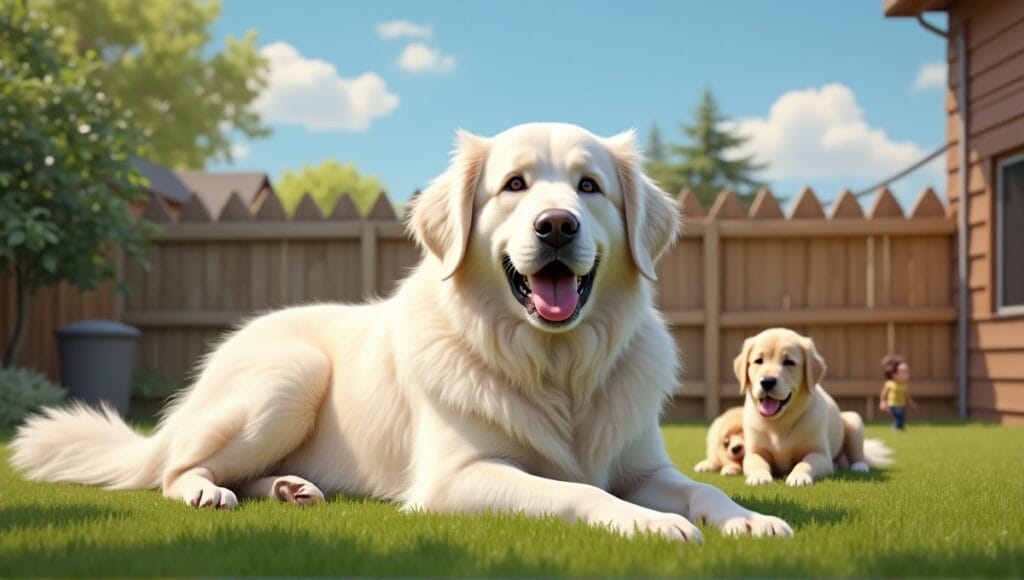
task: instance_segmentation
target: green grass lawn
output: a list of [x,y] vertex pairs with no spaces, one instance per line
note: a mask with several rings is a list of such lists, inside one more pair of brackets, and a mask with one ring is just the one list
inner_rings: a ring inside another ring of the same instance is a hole
[[[247,501],[236,511],[197,511],[161,497],[157,491],[110,492],[85,486],[23,483],[8,467],[6,445],[0,448],[0,576],[312,576],[316,575],[399,576],[906,576],[1024,576],[1024,430],[977,424],[911,424],[907,433],[892,433],[886,426],[869,426],[869,436],[881,437],[894,448],[897,464],[889,470],[863,475],[844,474],[806,488],[791,489],[779,481],[761,488],[746,488],[741,479],[701,474],[697,479],[713,483],[747,506],[788,519],[797,534],[793,539],[726,538],[706,527],[704,546],[683,545],[651,537],[628,540],[606,532],[549,518],[538,520],[502,515],[473,516],[405,515],[390,503],[339,498],[309,509],[263,501]],[[704,426],[670,425],[663,430],[672,456],[689,476],[703,451]]]

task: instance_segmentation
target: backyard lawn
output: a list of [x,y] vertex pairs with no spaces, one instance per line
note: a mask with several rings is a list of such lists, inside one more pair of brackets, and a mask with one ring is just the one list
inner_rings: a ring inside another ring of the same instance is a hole
[[[198,511],[162,498],[157,491],[113,492],[73,485],[33,484],[20,481],[7,465],[7,445],[0,446],[0,576],[311,576],[315,575],[398,576],[905,576],[987,576],[1020,577],[1024,574],[1024,429],[975,424],[912,424],[906,433],[894,433],[881,424],[869,426],[869,436],[883,438],[895,449],[895,467],[861,476],[847,473],[808,488],[790,489],[781,482],[761,488],[747,488],[740,479],[704,474],[696,478],[714,483],[747,506],[786,518],[797,532],[794,539],[727,538],[706,527],[704,546],[683,545],[651,537],[629,540],[598,530],[550,519],[534,520],[512,516],[402,515],[393,504],[338,498],[309,509],[263,501],[248,501],[232,512]],[[672,456],[689,476],[703,451],[703,425],[668,425],[664,430]],[[4,445],[10,439],[10,430],[0,433]]]

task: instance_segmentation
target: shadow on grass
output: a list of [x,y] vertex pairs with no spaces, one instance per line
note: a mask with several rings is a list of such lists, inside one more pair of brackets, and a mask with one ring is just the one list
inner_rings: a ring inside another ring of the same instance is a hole
[[94,521],[102,519],[124,519],[129,516],[128,512],[92,506],[70,506],[50,507],[34,505],[11,507],[0,507],[0,532],[8,531],[17,528],[41,528],[51,526],[64,525],[87,521]]
[[803,526],[812,524],[823,525],[836,525],[848,518],[850,514],[848,510],[840,507],[815,507],[807,506],[777,497],[771,498],[748,496],[737,494],[731,498],[744,507],[763,514],[780,517],[788,522],[792,526]]
[[527,562],[514,555],[474,554],[446,538],[414,538],[398,548],[384,548],[348,537],[325,538],[292,529],[266,529],[260,530],[230,529],[154,543],[117,546],[79,544],[61,547],[58,554],[44,546],[34,546],[16,553],[0,571],[5,576],[226,576],[291,576],[300,575],[363,576],[448,576],[462,574],[489,576],[545,576],[555,574],[561,569],[557,562],[543,561]]
[[1021,578],[1024,573],[1024,551],[1003,545],[984,550],[978,549],[960,549],[952,553],[946,553],[897,550],[890,550],[864,554],[863,572],[865,576],[906,576],[923,577],[927,575],[935,575],[939,577],[974,577]]
[[887,470],[883,469],[873,469],[866,473],[860,473],[845,469],[839,469],[829,478],[835,480],[862,483],[883,483],[890,480],[890,476]]

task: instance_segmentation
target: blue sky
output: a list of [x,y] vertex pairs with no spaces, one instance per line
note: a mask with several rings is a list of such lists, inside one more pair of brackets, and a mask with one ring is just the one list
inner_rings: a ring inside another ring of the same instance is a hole
[[[713,89],[722,109],[750,139],[750,152],[772,165],[766,176],[779,196],[791,196],[808,184],[826,201],[845,187],[860,189],[890,175],[941,144],[945,136],[943,41],[910,19],[885,19],[880,0],[623,2],[544,1],[490,2],[361,2],[224,0],[222,15],[213,30],[215,41],[256,28],[260,47],[272,62],[271,86],[257,105],[274,132],[268,139],[237,142],[238,160],[212,169],[264,170],[279,178],[283,171],[330,159],[356,163],[362,172],[378,176],[398,202],[445,170],[456,127],[487,136],[524,121],[574,122],[602,135],[636,127],[644,144],[653,123],[658,125],[665,141],[680,138],[674,123],[690,118],[705,85]],[[943,193],[942,159],[892,187],[906,204],[928,183]],[[930,20],[945,27],[943,15]]]

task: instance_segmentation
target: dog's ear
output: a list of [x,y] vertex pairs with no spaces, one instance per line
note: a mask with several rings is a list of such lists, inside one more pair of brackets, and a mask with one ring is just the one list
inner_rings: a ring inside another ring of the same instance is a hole
[[734,360],[734,372],[740,385],[740,393],[743,394],[751,386],[749,379],[748,369],[750,352],[755,343],[755,338],[747,338],[744,342],[741,352]]
[[408,227],[420,245],[440,260],[442,264],[442,279],[446,280],[451,277],[461,264],[465,255],[472,226],[475,194],[489,147],[489,141],[463,131],[458,131],[458,144],[449,167],[446,172],[434,180],[431,185],[411,202],[410,215]]
[[820,383],[826,372],[827,366],[823,358],[818,352],[812,338],[803,337],[804,363],[804,380],[806,387],[809,391],[813,391],[816,385]]
[[681,229],[681,225],[677,203],[658,187],[642,170],[642,158],[637,150],[635,131],[630,130],[608,138],[606,142],[615,159],[618,178],[623,192],[627,239],[634,263],[643,276],[656,282],[655,264],[661,256],[675,241]]

